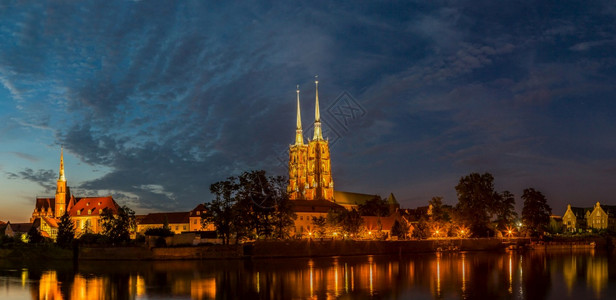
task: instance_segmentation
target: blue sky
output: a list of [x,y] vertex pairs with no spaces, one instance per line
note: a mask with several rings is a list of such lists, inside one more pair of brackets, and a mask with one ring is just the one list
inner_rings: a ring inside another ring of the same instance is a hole
[[118,202],[133,207],[137,212],[186,210],[211,199],[209,184],[246,170],[263,169],[274,175],[284,175],[285,150],[294,140],[295,112],[295,85],[300,84],[304,129],[308,136],[314,112],[314,75],[319,74],[319,94],[327,136],[330,140],[335,189],[383,195],[393,192],[404,207],[424,206],[432,196],[443,196],[446,203],[456,204],[455,187],[460,177],[472,172],[492,172],[497,189],[514,192],[520,209],[522,189],[533,187],[543,192],[557,215],[564,212],[567,203],[588,207],[597,202],[615,204],[616,181],[616,102],[616,7],[612,1],[427,1],[379,4],[360,1],[339,2],[321,1],[240,4],[199,1],[54,1],[4,1],[0,8],[0,220],[27,221],[33,209],[35,196],[53,195],[58,172],[60,145],[64,145],[67,177],[75,195],[113,195]]

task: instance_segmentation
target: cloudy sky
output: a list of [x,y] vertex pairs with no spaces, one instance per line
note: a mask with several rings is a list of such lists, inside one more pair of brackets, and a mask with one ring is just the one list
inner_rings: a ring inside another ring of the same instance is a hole
[[492,172],[498,191],[509,190],[516,195],[520,209],[522,189],[532,186],[545,194],[555,213],[563,214],[567,203],[588,207],[599,201],[616,205],[616,7],[612,1],[427,1],[379,4],[354,1],[339,5],[329,1],[318,1],[247,4],[205,1],[60,1],[2,1],[0,11],[0,220],[27,221],[33,209],[35,196],[53,196],[58,172],[60,146],[64,144],[67,180],[77,196],[112,195],[121,204],[132,206],[137,212],[186,210],[211,199],[209,184],[246,170],[263,169],[274,175],[284,175],[288,145],[295,140],[295,85],[300,84],[304,130],[310,136],[314,110],[314,76],[318,74],[322,116],[330,142],[335,189],[383,195],[393,192],[404,207],[424,206],[432,196],[444,196],[447,204],[457,203],[454,187],[461,177],[472,172]]

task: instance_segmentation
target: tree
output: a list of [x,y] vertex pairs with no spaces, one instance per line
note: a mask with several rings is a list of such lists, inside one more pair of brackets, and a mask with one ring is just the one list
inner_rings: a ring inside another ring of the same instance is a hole
[[122,206],[117,208],[117,215],[115,215],[111,209],[107,208],[103,209],[101,216],[101,220],[103,232],[103,235],[107,237],[112,244],[116,244],[129,241],[130,239],[130,231],[134,229],[135,225],[135,214],[133,210],[126,206]]
[[257,236],[268,238],[272,237],[277,238],[287,238],[296,218],[292,205],[288,198],[287,191],[287,181],[285,177],[281,176],[267,176],[265,171],[260,170],[258,171],[244,172],[239,178],[239,186],[240,204],[247,208],[246,212],[252,222],[248,224]]
[[414,238],[419,239],[424,239],[428,238],[430,234],[429,229],[429,227],[425,219],[426,218],[420,218],[418,222],[415,225],[411,236]]
[[386,201],[377,196],[369,200],[364,203],[359,205],[358,210],[362,216],[372,216],[383,217],[389,215],[389,207]]
[[443,197],[437,196],[439,197],[434,197],[429,201],[429,205],[432,207],[431,214],[432,221],[440,223],[447,222],[449,222],[451,219],[448,212],[445,209],[442,202]]
[[395,220],[395,221],[391,229],[391,234],[392,236],[396,236],[400,239],[406,239],[408,233],[410,229],[409,225],[403,220],[402,222]]
[[515,210],[515,199],[513,194],[508,191],[504,191],[500,196],[497,205],[496,212],[498,228],[500,230],[504,230],[513,223],[516,218],[517,218],[517,214]]
[[274,195],[276,195],[275,201],[275,208],[272,217],[272,221],[274,237],[280,239],[289,238],[291,230],[294,225],[294,221],[297,217],[294,211],[292,202],[290,201],[286,192],[286,178],[279,176],[270,179],[270,183],[274,185]]
[[326,230],[327,220],[324,216],[316,217],[312,216],[312,224],[315,229],[315,233],[316,233],[318,237],[323,237],[325,234]]
[[457,209],[462,222],[469,225],[473,234],[479,236],[489,233],[489,226],[491,215],[495,213],[498,206],[500,195],[494,191],[493,183],[494,177],[489,173],[485,173],[481,175],[477,173],[473,173],[461,178],[459,184],[455,187],[458,199]]
[[354,209],[350,210],[342,209],[338,209],[336,210],[331,210],[328,212],[327,221],[331,228],[334,233],[341,232],[345,234],[352,235],[357,235],[359,232],[363,224],[363,219],[358,211]]
[[203,204],[206,208],[203,218],[208,222],[213,224],[219,237],[221,238],[224,244],[228,244],[232,233],[234,232],[234,224],[235,216],[233,208],[237,201],[237,194],[238,188],[235,177],[229,177],[227,180],[214,183],[210,187],[210,192],[216,196],[211,202]]
[[61,247],[67,247],[71,246],[75,236],[75,230],[74,225],[67,211],[61,216],[60,221],[58,224],[58,233],[56,239],[56,243]]
[[44,241],[44,237],[41,234],[38,227],[33,226],[32,225],[27,234],[28,243],[34,243],[32,244],[41,243]]
[[210,191],[216,196],[211,202],[205,203],[206,211],[203,216],[205,221],[215,226],[218,236],[222,238],[224,244],[228,244],[231,237],[235,236],[236,242],[245,237],[253,238],[287,238],[296,217],[286,191],[286,180],[283,176],[272,177],[266,175],[265,171],[255,171],[245,172],[238,177],[230,177],[226,180],[215,183],[210,186]]
[[351,211],[346,211],[346,209],[344,214],[343,212],[342,227],[343,231],[348,234],[352,236],[358,234],[363,224],[363,219],[358,211],[353,208]]
[[522,212],[522,220],[525,227],[534,235],[541,234],[546,231],[550,221],[551,209],[545,197],[541,192],[532,188],[528,188],[523,191],[522,199],[524,200],[524,206]]

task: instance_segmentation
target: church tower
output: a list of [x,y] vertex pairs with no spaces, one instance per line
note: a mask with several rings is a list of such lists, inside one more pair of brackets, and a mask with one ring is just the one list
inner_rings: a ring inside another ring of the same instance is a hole
[[307,183],[305,189],[305,198],[311,200],[318,199],[333,200],[333,180],[331,174],[330,154],[328,141],[323,139],[320,118],[318,91],[318,80],[315,80],[316,93],[315,106],[315,118],[313,139],[308,143],[307,174]]
[[289,154],[289,184],[287,188],[287,191],[289,195],[289,199],[294,200],[303,199],[305,190],[306,180],[306,163],[308,146],[304,144],[303,131],[302,132],[299,92],[299,86],[297,86],[297,114],[296,129],[295,144],[290,145]]
[[57,188],[55,196],[55,210],[54,210],[56,218],[60,218],[64,213],[66,208],[67,192],[68,194],[67,187],[67,183],[64,172],[63,152],[63,148],[61,149],[60,166],[59,177],[57,181]]

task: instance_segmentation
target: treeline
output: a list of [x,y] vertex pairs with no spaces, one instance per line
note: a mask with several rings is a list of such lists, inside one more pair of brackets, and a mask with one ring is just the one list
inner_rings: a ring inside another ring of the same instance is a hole
[[458,201],[454,207],[442,204],[442,197],[435,197],[430,200],[431,211],[421,216],[415,216],[417,220],[411,235],[416,238],[456,236],[461,237],[473,236],[477,237],[494,236],[500,234],[513,236],[521,234],[535,236],[543,235],[548,229],[550,222],[551,209],[545,196],[539,191],[533,188],[527,188],[523,190],[521,198],[524,202],[521,216],[515,211],[515,195],[509,191],[498,192],[494,188],[494,177],[489,173],[472,173],[462,177],[455,187]]
[[296,215],[288,198],[286,190],[288,180],[281,176],[267,176],[264,170],[246,172],[236,177],[230,177],[225,180],[214,183],[209,187],[214,199],[210,202],[204,203],[206,210],[203,216],[204,222],[213,224],[219,237],[223,240],[223,244],[228,244],[233,237],[236,241],[243,239],[274,238],[282,239],[290,237]]

